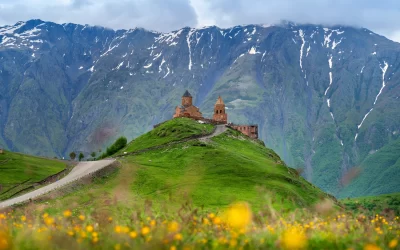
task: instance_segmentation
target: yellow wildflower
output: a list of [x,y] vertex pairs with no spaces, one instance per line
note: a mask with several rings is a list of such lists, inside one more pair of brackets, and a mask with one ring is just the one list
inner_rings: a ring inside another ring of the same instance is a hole
[[97,232],[93,232],[92,235],[93,238],[98,238],[98,233]]
[[227,224],[232,227],[236,229],[244,229],[248,227],[252,220],[252,213],[250,207],[247,203],[242,202],[240,203],[236,203],[232,205],[225,211],[224,215],[224,219]]
[[285,231],[282,236],[281,238],[281,242],[282,248],[287,249],[301,249],[305,248],[307,244],[307,240],[306,236],[303,231],[298,230],[300,229],[295,228],[291,228],[291,229]]
[[181,241],[183,238],[182,234],[179,233],[174,236],[174,240]]
[[169,223],[168,226],[168,231],[171,232],[177,232],[179,229],[179,223],[175,221],[173,221]]
[[156,224],[156,221],[155,220],[151,220],[150,224],[153,228]]
[[72,212],[69,210],[67,210],[63,212],[63,216],[66,218],[68,218],[72,216]]
[[54,221],[55,222],[53,218],[49,217],[46,217],[44,220],[45,224],[48,226],[52,225],[53,223],[54,225]]
[[143,235],[148,235],[146,234],[150,233],[150,228],[146,226],[147,227],[143,227],[141,231],[142,236]]
[[26,221],[26,216],[21,216],[21,221],[24,222]]
[[364,246],[364,250],[381,250],[381,248],[374,244],[368,244]]
[[94,231],[94,230],[93,226],[89,225],[86,227],[86,231],[90,233]]
[[121,233],[122,231],[122,230],[121,226],[115,226],[114,231],[117,233]]
[[83,221],[85,220],[85,216],[83,215],[79,215],[78,219],[79,218],[82,222]]
[[398,240],[396,239],[394,239],[390,241],[389,244],[389,248],[396,248],[396,247],[398,244]]
[[10,249],[11,245],[10,247],[10,242],[8,238],[6,233],[1,231],[0,232],[0,250],[5,250]]
[[176,250],[177,249],[176,246],[172,246],[171,245],[170,250]]
[[137,237],[137,233],[135,231],[131,231],[133,232],[130,232],[129,236],[131,237],[129,238],[135,239]]

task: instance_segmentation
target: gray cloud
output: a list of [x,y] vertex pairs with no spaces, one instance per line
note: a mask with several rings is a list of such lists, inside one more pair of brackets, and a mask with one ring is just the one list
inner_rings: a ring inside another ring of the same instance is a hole
[[394,40],[400,41],[400,28],[396,27],[400,20],[400,2],[396,0],[300,0],[54,0],[50,1],[44,0],[0,0],[0,24],[11,24],[21,20],[36,18],[62,23],[71,22],[83,24],[100,25],[113,28],[127,28],[142,27],[153,30],[164,31],[174,30],[186,26],[197,27],[195,26],[213,25],[228,27],[240,24],[260,23],[267,24],[275,24],[283,20],[288,20],[300,23],[311,23],[329,25],[341,24],[367,28],[384,35]]

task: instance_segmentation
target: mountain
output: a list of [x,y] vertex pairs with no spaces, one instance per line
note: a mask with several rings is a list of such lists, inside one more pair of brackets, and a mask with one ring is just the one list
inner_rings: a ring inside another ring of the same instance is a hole
[[[362,189],[365,182],[356,180],[366,179],[377,186],[384,186],[388,175],[394,180],[389,189],[372,189],[364,195],[374,195],[386,192],[400,191],[400,171],[396,152],[387,155],[389,164],[381,167],[376,176],[369,167],[364,166],[366,160],[371,161],[383,149],[399,142],[400,126],[400,60],[400,45],[366,29],[340,26],[328,27],[317,25],[297,25],[290,23],[274,26],[249,25],[223,29],[214,26],[197,29],[187,27],[170,33],[161,33],[142,29],[118,30],[72,24],[58,24],[36,20],[0,27],[0,145],[10,150],[49,156],[65,156],[72,151],[92,152],[104,147],[120,135],[134,138],[151,129],[154,124],[170,119],[185,89],[190,91],[204,115],[211,116],[214,102],[220,94],[228,107],[229,120],[236,123],[258,123],[261,140],[281,156],[290,167],[303,168],[305,178],[328,192],[338,196],[357,195],[354,191]],[[352,185],[345,185],[349,176],[356,179]],[[353,176],[354,169],[362,169],[361,174]]]

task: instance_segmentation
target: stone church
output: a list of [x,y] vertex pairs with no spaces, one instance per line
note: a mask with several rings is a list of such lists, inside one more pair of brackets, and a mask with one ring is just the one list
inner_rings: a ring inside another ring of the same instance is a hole
[[182,101],[181,105],[176,107],[175,113],[172,118],[184,117],[191,118],[197,120],[201,120],[205,122],[216,124],[226,124],[230,127],[254,139],[258,139],[258,125],[239,125],[231,123],[228,124],[228,114],[226,113],[226,109],[225,104],[221,96],[219,96],[214,106],[214,111],[213,118],[211,119],[204,118],[199,108],[193,105],[193,98],[187,89],[182,97]]

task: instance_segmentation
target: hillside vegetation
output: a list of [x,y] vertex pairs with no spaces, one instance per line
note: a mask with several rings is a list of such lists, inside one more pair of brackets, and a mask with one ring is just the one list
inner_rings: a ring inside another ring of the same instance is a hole
[[386,212],[389,210],[394,211],[395,215],[400,215],[400,193],[395,193],[391,194],[388,194],[376,196],[372,196],[352,198],[347,198],[340,201],[349,209],[355,212],[372,213],[377,213]]
[[4,154],[0,154],[0,200],[8,199],[17,193],[45,179],[50,176],[60,172],[66,168],[66,164],[61,161],[25,155],[6,151]]
[[[186,140],[182,143],[177,142],[178,138],[186,138],[203,134],[210,134],[213,130],[213,126],[202,124],[186,118],[179,118],[166,122],[150,132],[129,143],[127,147],[121,150],[129,155],[120,157],[121,167],[107,177],[103,177],[88,185],[84,185],[70,193],[54,201],[50,200],[51,211],[59,211],[70,204],[75,204],[84,211],[90,211],[95,208],[114,214],[150,201],[158,208],[166,206],[175,209],[187,202],[197,207],[202,207],[208,210],[218,210],[236,201],[245,201],[250,203],[254,208],[258,209],[265,205],[272,205],[276,208],[288,210],[300,207],[310,207],[327,195],[320,190],[303,179],[294,169],[288,168],[275,152],[265,147],[261,141],[253,140],[234,130],[230,130],[205,142],[196,139]],[[146,148],[150,150],[132,155],[128,154]],[[122,201],[115,204],[111,208],[109,204],[113,201]],[[157,145],[162,147],[152,148]]]
[[[294,169],[288,168],[275,152],[265,147],[261,141],[251,139],[234,130],[230,130],[210,139],[190,139],[179,143],[173,138],[160,140],[174,130],[187,130],[197,127],[199,123],[185,119],[176,119],[165,123],[155,130],[130,143],[125,152],[137,154],[119,157],[121,166],[105,175],[98,176],[89,181],[82,181],[71,186],[47,195],[25,207],[16,208],[12,214],[0,214],[0,238],[6,246],[16,246],[20,249],[185,249],[282,249],[374,249],[394,248],[398,246],[399,217],[391,213],[379,215],[364,215],[357,212],[349,213],[338,208],[332,198],[300,177]],[[183,127],[170,124],[185,122]],[[135,151],[139,147],[148,151]],[[28,227],[33,223],[34,229]]]
[[121,150],[120,153],[125,152],[132,152],[176,141],[191,137],[204,135],[211,134],[214,128],[214,126],[210,124],[203,124],[188,118],[180,118],[178,119],[173,119],[166,122],[155,128],[149,132],[137,138],[127,145],[127,147]]

